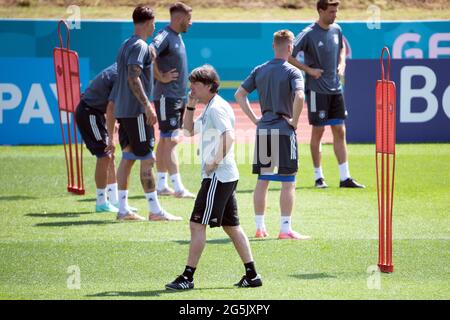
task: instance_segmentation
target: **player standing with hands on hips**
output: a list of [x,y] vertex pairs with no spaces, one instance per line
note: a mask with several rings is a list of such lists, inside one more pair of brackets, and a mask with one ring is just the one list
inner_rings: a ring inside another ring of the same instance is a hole
[[[312,126],[310,146],[315,176],[315,188],[327,188],[321,165],[322,156],[321,147],[321,141],[326,125],[331,126],[334,150],[339,166],[341,188],[364,188],[365,186],[360,184],[351,178],[347,155],[346,131],[344,121],[347,117],[347,111],[345,106],[340,78],[344,76],[346,51],[341,28],[335,22],[340,0],[318,0],[317,5],[319,20],[306,28],[296,38],[292,55],[289,59],[290,63],[306,73],[306,99],[308,107],[308,114],[309,122]],[[297,61],[296,57],[300,51],[304,51],[304,64]]]
[[[154,102],[158,119],[160,134],[160,138],[157,146],[156,157],[157,179],[157,193],[161,196],[173,195],[178,198],[194,198],[193,194],[188,191],[182,183],[176,151],[176,147],[179,142],[179,132],[182,125],[186,104],[186,99],[188,76],[188,69],[186,49],[181,34],[186,33],[191,26],[192,8],[178,1],[170,7],[170,24],[158,33],[150,46],[154,51],[157,57],[154,66],[155,74],[172,73],[176,78],[172,81],[165,83],[156,78],[154,93]],[[169,188],[167,178],[168,173],[174,189]]]

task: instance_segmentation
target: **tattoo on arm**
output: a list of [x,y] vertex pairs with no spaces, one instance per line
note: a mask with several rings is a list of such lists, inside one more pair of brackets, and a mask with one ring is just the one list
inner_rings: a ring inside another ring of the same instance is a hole
[[141,104],[145,106],[149,103],[149,101],[144,89],[141,81],[139,77],[141,75],[142,71],[140,67],[136,65],[130,65],[128,68],[128,81],[130,88],[134,95]]

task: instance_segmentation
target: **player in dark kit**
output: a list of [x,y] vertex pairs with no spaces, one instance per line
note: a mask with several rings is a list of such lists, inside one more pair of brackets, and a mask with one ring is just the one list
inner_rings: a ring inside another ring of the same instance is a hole
[[[340,77],[344,75],[346,51],[340,26],[334,23],[340,0],[321,0],[317,2],[318,21],[305,28],[296,38],[292,55],[288,61],[306,73],[306,99],[308,107],[308,113],[309,123],[313,126],[312,130],[310,146],[315,176],[315,187],[320,188],[328,187],[325,181],[321,165],[321,141],[326,125],[331,126],[333,137],[334,152],[338,161],[340,174],[340,187],[347,188],[363,188],[365,187],[351,178],[349,168],[347,156],[347,146],[345,134],[345,125],[344,121],[347,117],[347,113],[342,92]],[[304,51],[304,64],[300,63],[296,58],[300,51]]]
[[[114,106],[112,90],[117,77],[117,66],[114,62],[114,64],[106,68],[95,77],[83,94],[77,107],[76,112],[76,121],[81,135],[89,151],[97,157],[95,173],[96,193],[96,212],[118,212],[118,193],[114,161],[114,149],[108,146],[113,138],[113,134],[109,135],[107,131],[105,113],[108,119],[114,119],[113,111]],[[129,207],[130,211],[136,211],[136,208]]]
[[153,151],[154,143],[154,135],[153,126],[156,121],[156,115],[149,100],[153,80],[151,76],[152,52],[145,40],[151,36],[155,28],[154,15],[152,9],[148,7],[139,6],[133,11],[134,35],[125,41],[120,48],[117,57],[117,66],[118,72],[117,83],[114,89],[115,95],[115,117],[120,124],[119,133],[119,138],[122,151],[122,159],[117,174],[119,193],[119,207],[118,220],[144,220],[146,219],[128,210],[128,185],[130,172],[136,160],[140,161],[141,165],[140,172],[141,183],[148,203],[149,213],[149,220],[153,221],[166,220],[170,221],[181,220],[181,218],[171,215],[161,208],[156,192],[155,181],[152,170],[154,159]]
[[[155,82],[154,95],[154,102],[158,119],[160,134],[160,138],[157,147],[156,156],[157,178],[157,192],[159,196],[168,195],[173,195],[179,198],[194,198],[195,196],[186,189],[182,182],[176,151],[176,147],[179,142],[179,134],[182,127],[183,117],[185,110],[187,97],[188,69],[186,49],[182,37],[182,33],[186,33],[191,26],[192,8],[178,1],[170,7],[170,23],[157,34],[153,40],[151,46],[154,50],[156,56],[156,60],[154,66],[155,74],[172,72],[177,75],[177,78],[165,84],[157,78]],[[168,173],[174,189],[173,191],[168,185]]]
[[[255,152],[253,167],[253,173],[258,175],[258,179],[254,194],[254,204],[256,223],[256,238],[264,238],[268,236],[264,222],[264,213],[266,206],[268,187],[270,181],[280,181],[282,185],[280,200],[281,217],[279,239],[287,239],[306,240],[311,238],[291,229],[291,219],[295,195],[295,179],[298,168],[298,158],[296,130],[299,117],[303,108],[303,76],[299,70],[287,62],[288,57],[292,54],[294,35],[288,30],[281,30],[274,34],[273,46],[275,53],[275,58],[255,68],[236,92],[235,97],[240,106],[253,123],[257,126]],[[259,120],[251,109],[247,95],[256,89],[258,93],[262,116]]]

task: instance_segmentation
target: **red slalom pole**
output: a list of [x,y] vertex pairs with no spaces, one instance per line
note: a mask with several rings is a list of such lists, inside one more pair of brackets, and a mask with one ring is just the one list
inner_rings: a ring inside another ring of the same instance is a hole
[[[82,140],[78,145],[78,139],[76,123],[74,112],[80,100],[80,81],[78,55],[75,51],[70,50],[70,35],[69,28],[66,22],[62,20],[58,22],[58,35],[60,44],[60,48],[54,48],[53,52],[56,83],[57,89],[59,115],[64,149],[68,183],[67,188],[68,192],[81,195],[85,194],[82,162]],[[66,47],[64,47],[61,34],[61,26],[66,27]],[[63,120],[62,113],[66,112],[66,126],[63,125]],[[71,148],[75,148],[74,153]],[[66,134],[67,136],[67,144],[66,141]],[[81,150],[79,151],[79,145]]]
[[[376,166],[379,227],[379,238],[378,265],[381,272],[390,273],[394,271],[394,267],[392,263],[392,219],[394,188],[395,162],[396,124],[396,90],[395,83],[390,80],[390,54],[388,48],[384,47],[382,50],[380,59],[381,71],[381,79],[376,82]],[[388,65],[386,75],[384,67],[383,60],[384,53],[387,53],[387,58]]]

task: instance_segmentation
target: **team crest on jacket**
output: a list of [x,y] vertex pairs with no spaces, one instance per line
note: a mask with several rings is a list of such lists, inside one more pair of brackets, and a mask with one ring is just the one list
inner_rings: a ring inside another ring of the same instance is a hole
[[338,44],[339,42],[339,37],[336,33],[334,36],[334,40],[335,44]]
[[177,119],[175,118],[171,118],[170,121],[170,125],[173,127],[175,127],[177,123]]

